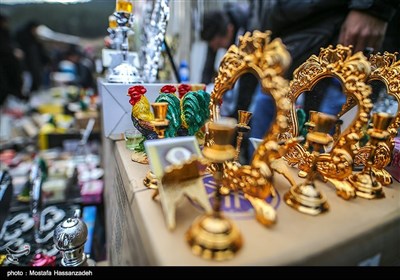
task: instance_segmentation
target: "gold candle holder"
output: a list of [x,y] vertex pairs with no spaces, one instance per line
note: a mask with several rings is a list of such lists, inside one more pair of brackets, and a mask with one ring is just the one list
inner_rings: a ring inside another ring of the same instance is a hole
[[154,120],[150,122],[154,127],[159,139],[161,139],[165,137],[165,131],[169,124],[169,122],[166,118],[168,107],[168,103],[164,102],[160,102],[156,103],[151,103],[154,113]]
[[[154,127],[154,129],[157,134],[159,139],[161,139],[165,138],[165,131],[169,124],[169,122],[166,118],[167,113],[168,109],[168,103],[164,102],[160,102],[158,103],[151,103],[151,105],[153,109],[154,115],[154,120],[150,122]],[[154,174],[150,171],[146,174],[145,180],[144,178],[143,182],[144,184],[147,188],[154,189],[155,191],[152,197],[154,199],[158,196],[159,192],[158,190],[157,179]]]
[[242,110],[238,110],[238,118],[237,131],[238,133],[236,141],[236,154],[234,160],[236,163],[239,159],[241,144],[243,139],[243,135],[249,132],[250,130],[250,126],[248,126],[249,123],[252,116],[252,113],[247,111]]
[[369,143],[367,145],[371,146],[371,151],[363,169],[360,173],[354,174],[349,177],[350,182],[356,191],[356,195],[363,198],[370,199],[385,198],[381,182],[377,181],[375,177],[372,173],[372,167],[374,163],[375,151],[380,142],[384,142],[391,136],[387,129],[395,117],[386,113],[373,113],[372,120],[373,128],[367,130],[367,132],[370,137]]
[[[309,120],[304,124],[307,128],[307,134],[313,131],[315,127],[318,116],[318,112],[313,110],[310,110],[309,113]],[[301,169],[298,173],[298,176],[302,178],[306,178],[308,173],[302,170]],[[307,137],[306,140],[303,146],[305,150],[305,151],[309,151],[310,147],[310,143],[307,141]]]
[[236,121],[233,122],[222,119],[217,123],[215,122],[209,123],[208,128],[213,138],[213,144],[209,146],[204,147],[203,154],[207,159],[215,164],[215,168],[213,176],[217,186],[213,208],[213,213],[201,216],[195,220],[189,229],[186,234],[186,239],[194,254],[206,259],[211,259],[221,261],[233,258],[236,253],[242,246],[242,236],[236,225],[229,219],[223,216],[221,212],[221,197],[220,188],[222,183],[223,173],[223,163],[227,160],[232,160],[235,156],[236,152],[234,148],[230,143],[235,131],[236,125]]
[[[305,125],[307,129],[307,133],[310,133],[315,128],[317,117],[318,119],[318,112],[316,111],[311,110],[310,112],[309,110],[309,120],[303,125]],[[304,148],[307,152],[309,149],[309,143],[307,140],[304,145]]]
[[314,118],[315,125],[312,131],[307,134],[307,140],[312,148],[313,160],[311,170],[307,175],[305,182],[299,185],[290,188],[289,192],[285,194],[284,199],[287,204],[300,212],[311,215],[317,215],[321,213],[326,212],[329,208],[326,197],[317,189],[314,182],[318,173],[316,163],[321,150],[332,141],[332,137],[329,135],[329,131],[333,128],[336,123],[336,117],[318,112]]

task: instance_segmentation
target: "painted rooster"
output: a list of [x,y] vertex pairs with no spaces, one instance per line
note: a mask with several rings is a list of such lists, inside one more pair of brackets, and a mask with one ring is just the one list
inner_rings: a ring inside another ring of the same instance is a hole
[[210,96],[208,93],[203,90],[199,90],[197,91],[191,91],[184,95],[181,101],[181,109],[182,111],[181,116],[182,122],[182,126],[188,130],[188,135],[195,135],[201,128],[208,119],[210,114],[209,110]]
[[132,106],[131,117],[133,124],[142,134],[146,139],[158,139],[157,135],[153,127],[150,122],[154,120],[154,116],[150,109],[150,104],[148,100],[144,95],[147,91],[142,85],[136,85],[138,86],[133,86],[129,88],[128,92],[128,96],[130,96],[129,102]]
[[[178,87],[179,98],[175,95],[176,87],[171,85],[167,85],[161,88],[160,94],[154,102],[164,102],[168,103],[168,109],[166,118],[170,121],[165,133],[165,137],[171,137],[189,135],[195,135],[204,124],[209,117],[209,109],[210,95],[203,90],[192,91],[192,86],[183,84]],[[148,139],[156,139],[157,137],[153,127],[150,122],[155,119],[150,108],[150,103],[144,95],[147,91],[143,86],[138,85],[130,88],[127,95],[131,97],[129,101],[132,106],[132,112],[131,116],[134,126]]]

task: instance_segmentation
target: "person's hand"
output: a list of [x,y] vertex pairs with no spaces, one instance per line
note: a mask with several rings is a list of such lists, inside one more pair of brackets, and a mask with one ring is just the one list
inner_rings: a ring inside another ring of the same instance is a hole
[[386,32],[387,26],[387,22],[381,20],[375,17],[360,11],[354,10],[349,12],[347,17],[342,25],[339,37],[339,43],[345,46],[353,45],[353,52],[362,51],[368,47],[377,50],[382,46],[383,40]]

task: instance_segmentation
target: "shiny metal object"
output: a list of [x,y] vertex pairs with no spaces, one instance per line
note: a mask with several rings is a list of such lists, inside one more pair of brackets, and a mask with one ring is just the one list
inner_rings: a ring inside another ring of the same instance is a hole
[[159,193],[158,188],[158,180],[154,173],[150,171],[148,171],[146,175],[145,179],[143,179],[143,182],[144,186],[150,189],[155,190],[155,191],[152,196],[153,201],[156,197],[157,197]]
[[[318,112],[313,110],[309,111],[309,119],[304,125],[306,126],[307,130],[308,133],[312,131],[314,129],[316,121],[317,115],[318,117]],[[307,140],[306,141],[303,147],[307,152],[309,149],[309,144]]]
[[[232,119],[231,123],[220,123],[212,122],[208,124],[208,129],[214,142],[212,146],[207,146],[203,148],[203,155],[212,162],[217,163],[222,163],[226,161],[234,158],[236,154],[236,151],[232,145],[231,146],[230,140],[234,135],[235,131],[234,127],[236,126],[236,120]],[[228,125],[232,125],[233,129],[227,129]]]
[[[264,201],[269,196],[276,194],[273,184],[274,174],[278,173],[283,175],[288,181],[291,186],[296,184],[285,164],[281,159],[287,149],[297,142],[297,138],[285,138],[281,142],[278,138],[288,129],[288,115],[292,105],[287,97],[289,85],[288,81],[281,76],[290,64],[290,56],[280,39],[271,40],[271,32],[254,31],[253,33],[248,32],[239,38],[239,44],[230,47],[221,62],[218,75],[215,81],[215,86],[211,94],[211,100],[210,104],[211,118],[210,124],[220,120],[220,106],[223,96],[227,90],[231,89],[238,78],[244,73],[251,72],[260,80],[263,91],[271,95],[276,105],[276,117],[262,142],[255,151],[252,161],[249,165],[240,165],[234,162],[224,161],[222,190],[226,193],[230,190],[243,192],[247,198],[253,205],[257,221],[266,226],[274,224],[277,218],[275,210]],[[207,132],[205,147],[213,146],[215,140],[212,134]],[[243,123],[250,115],[243,115],[244,119],[238,121]],[[213,170],[212,166],[208,169]]]
[[[291,103],[291,108],[287,114],[288,124],[286,132],[279,135],[280,139],[290,139],[299,135],[299,127],[294,104],[300,95],[304,92],[310,91],[319,80],[332,76],[337,77],[342,81],[343,91],[347,98],[346,102],[342,107],[342,111],[336,116],[339,118],[352,107],[358,105],[358,112],[355,118],[346,130],[341,132],[339,128],[341,123],[336,123],[336,131],[333,137],[332,149],[327,153],[321,153],[318,157],[316,165],[318,172],[323,178],[324,181],[328,181],[335,186],[337,195],[347,200],[355,197],[354,188],[348,183],[347,179],[352,173],[354,159],[357,149],[355,145],[362,136],[363,130],[359,129],[368,123],[368,116],[373,105],[369,97],[372,88],[365,83],[371,71],[370,65],[365,56],[360,52],[352,54],[352,47],[341,46],[340,44],[335,47],[331,46],[326,48],[322,48],[318,56],[313,55],[305,62],[294,71],[293,81],[291,81],[288,96]],[[286,153],[284,157],[288,164],[292,166],[296,166],[305,174],[311,172],[311,164],[314,160],[315,155],[306,149],[300,144],[294,146]]]
[[[153,9],[151,14],[150,21],[146,18],[144,28],[142,40],[142,54],[144,63],[142,75],[144,82],[149,83],[154,83],[157,78],[158,67],[160,60],[161,51],[165,36],[170,13],[169,0],[155,0]],[[150,15],[149,11],[149,7],[146,8],[147,12],[145,16],[147,17]]]
[[248,125],[252,116],[252,112],[242,110],[238,110],[238,119],[237,130],[238,134],[236,140],[236,154],[234,160],[234,161],[238,161],[239,159],[241,145],[243,138],[244,134],[249,132],[250,130],[250,126]]
[[[110,35],[117,42],[117,48],[120,48],[122,57],[122,63],[118,65],[111,69],[107,77],[107,81],[111,83],[124,83],[122,84],[141,83],[142,81],[138,69],[134,66],[128,60],[128,52],[129,48],[128,39],[128,32],[133,33],[132,26],[134,21],[133,6],[133,0],[116,0],[116,9],[113,15],[118,26],[114,28],[108,28]],[[115,23],[113,21],[110,27],[114,27]]]
[[33,164],[29,177],[30,192],[31,200],[30,206],[31,210],[31,214],[34,222],[34,239],[37,244],[41,244],[42,239],[41,236],[42,232],[40,228],[40,219],[41,213],[40,215],[42,204],[42,184],[45,179],[46,173],[43,166],[43,161],[38,157],[36,157]]
[[372,168],[374,164],[375,154],[377,148],[381,142],[385,143],[388,138],[390,138],[390,134],[387,130],[390,125],[395,117],[390,115],[386,113],[374,113],[372,117],[373,128],[369,129],[368,132],[370,139],[367,145],[370,147],[370,152],[364,168],[360,173],[354,174],[349,177],[350,182],[356,190],[356,195],[363,198],[370,199],[381,198],[385,197],[382,187],[382,185],[376,178],[373,173]]
[[154,121],[149,122],[154,126],[154,127],[159,139],[161,139],[165,137],[165,129],[169,126],[169,122],[166,118],[168,107],[168,103],[164,102],[159,102],[157,103],[151,103],[154,113]]
[[61,262],[62,266],[70,267],[79,266],[87,266],[87,258],[84,252],[84,246],[87,239],[88,232],[86,224],[78,218],[80,210],[74,213],[74,218],[69,218],[63,222],[59,224],[55,230],[53,239],[55,244],[57,248],[62,254],[62,258]]
[[314,181],[318,174],[317,164],[320,153],[323,149],[323,147],[333,141],[332,137],[329,135],[329,131],[333,128],[336,123],[337,117],[318,112],[314,118],[314,123],[315,125],[312,131],[307,134],[307,141],[312,148],[313,161],[311,163],[311,168],[304,183],[298,185],[290,188],[289,192],[284,195],[284,199],[287,204],[303,214],[316,215],[328,211],[329,207],[326,197],[315,186]]
[[[368,81],[382,81],[386,88],[387,93],[386,95],[388,100],[390,96],[397,104],[397,110],[392,114],[395,116],[393,120],[386,130],[391,135],[384,141],[380,141],[378,146],[375,147],[373,164],[372,164],[371,169],[377,180],[384,186],[390,185],[392,182],[392,176],[384,168],[389,165],[394,147],[394,139],[400,126],[400,61],[397,57],[398,53],[391,53],[385,52],[383,55],[379,53],[370,56],[369,61],[371,65],[372,71],[368,78]],[[371,153],[371,145],[366,145],[358,149],[354,160],[356,165],[366,165]],[[378,108],[374,107],[374,112],[385,112]]]
[[227,160],[232,160],[235,155],[235,148],[230,144],[236,127],[236,121],[233,119],[217,123],[209,123],[208,128],[214,140],[214,144],[203,148],[203,154],[207,159],[215,164],[215,170],[213,175],[217,188],[213,208],[213,213],[204,215],[196,219],[186,233],[186,239],[194,254],[206,259],[221,261],[233,258],[235,254],[239,251],[243,244],[242,236],[239,230],[233,222],[233,221],[223,216],[221,212],[221,194],[219,190],[222,185],[223,171],[223,162]]

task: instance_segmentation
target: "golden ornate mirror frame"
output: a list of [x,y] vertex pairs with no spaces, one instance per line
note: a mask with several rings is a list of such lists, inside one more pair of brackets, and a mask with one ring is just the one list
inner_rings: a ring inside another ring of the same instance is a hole
[[[352,173],[353,160],[355,151],[354,143],[357,143],[362,134],[361,128],[366,125],[369,119],[369,113],[373,105],[369,97],[372,89],[365,82],[370,73],[370,67],[368,61],[360,51],[353,55],[351,47],[346,47],[338,44],[337,47],[330,46],[326,48],[322,48],[318,56],[313,55],[305,62],[295,70],[292,82],[291,80],[288,96],[291,103],[291,109],[287,116],[289,124],[287,132],[280,135],[283,139],[290,139],[298,135],[299,132],[296,114],[295,103],[300,94],[311,90],[321,78],[334,77],[340,80],[346,98],[346,102],[338,116],[339,118],[342,112],[347,112],[351,108],[358,105],[358,111],[356,116],[348,128],[339,135],[334,136],[334,144],[332,150],[328,153],[320,154],[317,161],[317,169],[325,181],[329,181],[335,185],[338,195],[346,199],[355,197],[355,192],[349,183],[344,180]],[[285,158],[290,166],[298,166],[300,170],[309,173],[313,159],[313,155],[300,144],[297,144],[286,153]]]
[[[215,86],[211,94],[210,108],[211,114],[211,121],[217,121],[220,117],[220,106],[224,93],[228,90],[232,88],[234,84],[242,74],[249,72],[253,74],[260,80],[263,91],[270,94],[275,101],[276,113],[275,121],[272,124],[262,143],[255,152],[251,164],[240,166],[237,164],[226,162],[224,172],[224,177],[223,184],[232,190],[240,190],[244,192],[245,196],[250,196],[249,200],[254,199],[264,199],[275,192],[272,186],[273,167],[271,169],[271,162],[281,157],[285,146],[277,144],[277,138],[279,133],[287,130],[287,123],[286,116],[290,106],[289,100],[286,98],[288,87],[288,81],[281,76],[290,64],[290,56],[280,39],[275,39],[271,41],[269,31],[263,32],[255,31],[252,33],[248,32],[239,38],[239,42],[238,46],[232,45],[228,50],[221,62],[218,75],[215,80]],[[258,221],[265,225],[269,224],[274,221],[266,221],[256,215]],[[289,181],[293,181],[288,173],[277,171],[285,176]],[[257,207],[258,203],[252,203],[257,213]]]
[[[388,185],[392,183],[392,176],[384,169],[390,162],[392,153],[394,146],[394,139],[397,134],[397,131],[400,126],[400,61],[396,57],[398,53],[392,53],[384,52],[383,55],[379,53],[370,56],[369,61],[370,62],[372,71],[368,78],[368,81],[378,80],[384,83],[386,87],[387,93],[396,99],[398,106],[396,117],[387,129],[391,136],[386,142],[380,142],[375,151],[375,155],[372,168],[377,180],[383,185]],[[355,165],[365,165],[366,161],[369,157],[371,150],[370,146],[366,145],[358,149],[355,158]]]

